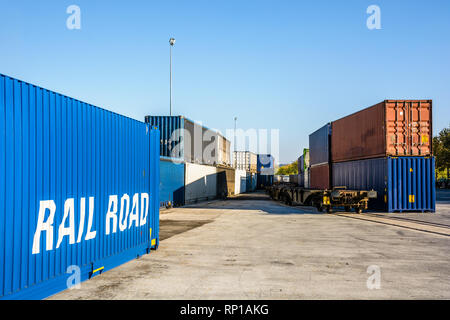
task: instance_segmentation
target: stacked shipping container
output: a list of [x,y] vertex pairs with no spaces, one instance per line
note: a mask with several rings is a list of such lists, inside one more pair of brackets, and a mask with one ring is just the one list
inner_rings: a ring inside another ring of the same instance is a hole
[[208,165],[222,165],[231,166],[230,149],[230,141],[225,138],[219,133],[182,116],[146,116],[145,121],[151,125],[160,128],[161,134],[161,138],[160,155],[164,157],[182,159],[186,162]]
[[310,179],[309,183],[311,189],[331,189],[331,176],[330,169],[331,171],[330,150],[331,128],[331,124],[329,123],[324,126],[313,133],[309,135],[310,166]]
[[432,156],[432,100],[386,100],[380,103],[333,122],[331,132],[331,158],[333,163],[332,176],[334,186],[345,186],[351,189],[365,189],[372,188],[378,192],[378,199],[369,203],[374,208],[391,211],[434,211],[435,205],[434,182],[434,160]]
[[[245,170],[246,174],[246,184],[245,188],[241,188],[241,190],[246,190],[240,193],[247,192],[251,192],[256,190],[257,186],[257,167],[258,163],[257,161],[258,157],[255,153],[247,151],[234,151],[233,156],[234,167],[238,170]],[[238,181],[235,182],[238,183]]]
[[237,169],[241,170],[245,170],[248,172],[252,173],[256,173],[257,171],[257,156],[255,153],[247,151],[234,151],[233,155],[233,159],[234,167]]
[[273,156],[269,154],[258,154],[257,157],[257,188],[262,189],[268,186],[273,185],[274,181],[274,171],[275,161]]
[[[219,133],[197,123],[182,116],[146,116],[145,121],[150,124],[159,128],[161,132],[160,161],[161,170],[160,206],[174,205],[176,206],[213,198],[224,194],[231,195],[236,191],[229,177],[235,173],[231,167],[230,142]],[[182,178],[184,187],[179,184]]]

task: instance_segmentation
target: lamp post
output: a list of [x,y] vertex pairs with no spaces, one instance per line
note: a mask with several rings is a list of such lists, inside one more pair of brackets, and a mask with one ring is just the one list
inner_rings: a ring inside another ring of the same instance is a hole
[[169,40],[170,48],[170,117],[172,114],[172,47],[173,47],[175,43],[175,39],[174,38],[170,38]]
[[235,161],[234,165],[236,169],[237,167],[237,155],[236,150],[237,152],[236,139],[236,129],[237,117],[234,117],[234,155]]

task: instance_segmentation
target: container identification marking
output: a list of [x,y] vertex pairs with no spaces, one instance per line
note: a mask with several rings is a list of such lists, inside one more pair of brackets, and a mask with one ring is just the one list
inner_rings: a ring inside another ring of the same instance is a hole
[[[117,226],[120,232],[130,229],[133,225],[137,228],[146,225],[149,207],[149,193],[135,193],[131,201],[128,194],[124,193],[120,200],[120,211],[119,208],[119,199],[117,195],[110,195],[109,198],[105,220],[105,234],[109,235],[117,232]],[[58,249],[66,236],[69,238],[69,245],[97,238],[97,231],[93,230],[95,199],[94,197],[89,197],[88,204],[89,207],[86,232],[84,232],[86,209],[86,197],[80,197],[79,214],[78,234],[75,240],[75,198],[67,198],[64,203],[63,216],[56,233],[57,237],[56,249]],[[38,219],[33,239],[32,254],[40,254],[41,233],[45,232],[45,245],[46,251],[54,250],[54,219],[57,208],[54,200],[44,200],[39,203]],[[132,206],[130,211],[130,201]]]

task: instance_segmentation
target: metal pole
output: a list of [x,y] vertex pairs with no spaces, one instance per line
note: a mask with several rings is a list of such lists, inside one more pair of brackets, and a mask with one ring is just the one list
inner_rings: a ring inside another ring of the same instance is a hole
[[235,150],[234,149],[235,153],[237,151],[236,147],[237,149],[236,142],[236,127],[237,117],[235,117],[234,120],[235,120],[234,133],[234,148]]
[[237,117],[235,117],[234,120],[235,124],[234,122],[234,158],[233,156],[234,160],[234,167],[237,168],[237,157],[236,150],[237,152],[236,141],[236,125]]
[[172,114],[172,45],[170,45],[170,117]]

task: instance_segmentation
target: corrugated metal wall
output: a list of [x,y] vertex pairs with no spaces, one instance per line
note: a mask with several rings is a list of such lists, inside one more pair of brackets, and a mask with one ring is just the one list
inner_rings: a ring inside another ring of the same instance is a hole
[[203,165],[190,163],[186,163],[185,170],[185,203],[187,204],[196,202],[201,201],[213,199],[217,197],[217,168],[213,166]]
[[185,162],[176,161],[175,159],[166,159],[160,158],[160,174],[159,189],[160,193],[159,198],[159,206],[163,207],[168,205],[169,201],[173,206],[180,206],[184,205],[185,187],[184,189],[185,177]]
[[274,158],[272,155],[268,154],[258,154],[257,157],[257,173],[261,173],[271,175],[275,174],[274,173]]
[[[259,189],[263,189],[268,186],[272,186],[274,181],[274,175],[257,174],[256,179],[256,188]],[[285,182],[290,182],[290,177],[291,176],[287,175],[287,181]]]
[[246,191],[248,192],[252,192],[256,190],[257,188],[257,175],[258,174],[254,173],[247,172],[247,178]]
[[231,165],[230,146],[230,141],[217,132],[199,124],[182,116],[145,116],[145,122],[158,127],[161,131],[161,140],[160,155],[169,158],[180,158],[187,162],[202,164],[208,164],[212,165],[216,164]]
[[435,161],[434,157],[429,158],[419,157],[408,157],[390,158],[387,159],[388,195],[387,199],[389,212],[398,211],[435,211]]
[[184,125],[184,121],[183,117],[179,116],[145,116],[145,122],[150,124],[151,126],[155,126],[159,128],[160,132],[160,155],[164,157],[179,158],[184,158],[184,143],[182,143],[183,139]]
[[237,169],[244,170],[245,170],[252,173],[256,173],[257,171],[257,155],[254,153],[247,151],[235,151],[233,154],[233,161],[234,165]]
[[224,197],[230,196],[235,194],[235,170],[234,168],[230,168],[218,167],[217,170],[217,195],[223,198]]
[[434,158],[412,157],[406,157],[392,158],[378,158],[335,163],[333,165],[333,186],[345,186],[349,189],[362,190],[374,190],[378,192],[378,196],[376,200],[372,199],[369,202],[369,207],[375,209],[393,211],[435,211],[435,181]]
[[309,146],[310,164],[311,166],[329,163],[330,159],[331,124],[327,124],[309,135]]
[[330,166],[327,162],[326,164],[312,166],[310,169],[310,188],[313,189],[331,189],[331,181]]
[[247,192],[246,191],[246,178],[247,174],[245,170],[241,170],[237,169],[235,171],[235,194],[239,194]]
[[0,131],[2,135],[0,142],[0,232],[2,239],[0,249],[0,298],[43,298],[66,288],[67,270],[71,265],[81,269],[81,281],[146,252],[158,243],[159,220],[157,183],[159,179],[158,160],[159,132],[151,129],[145,124],[41,88],[4,76],[0,74]]

